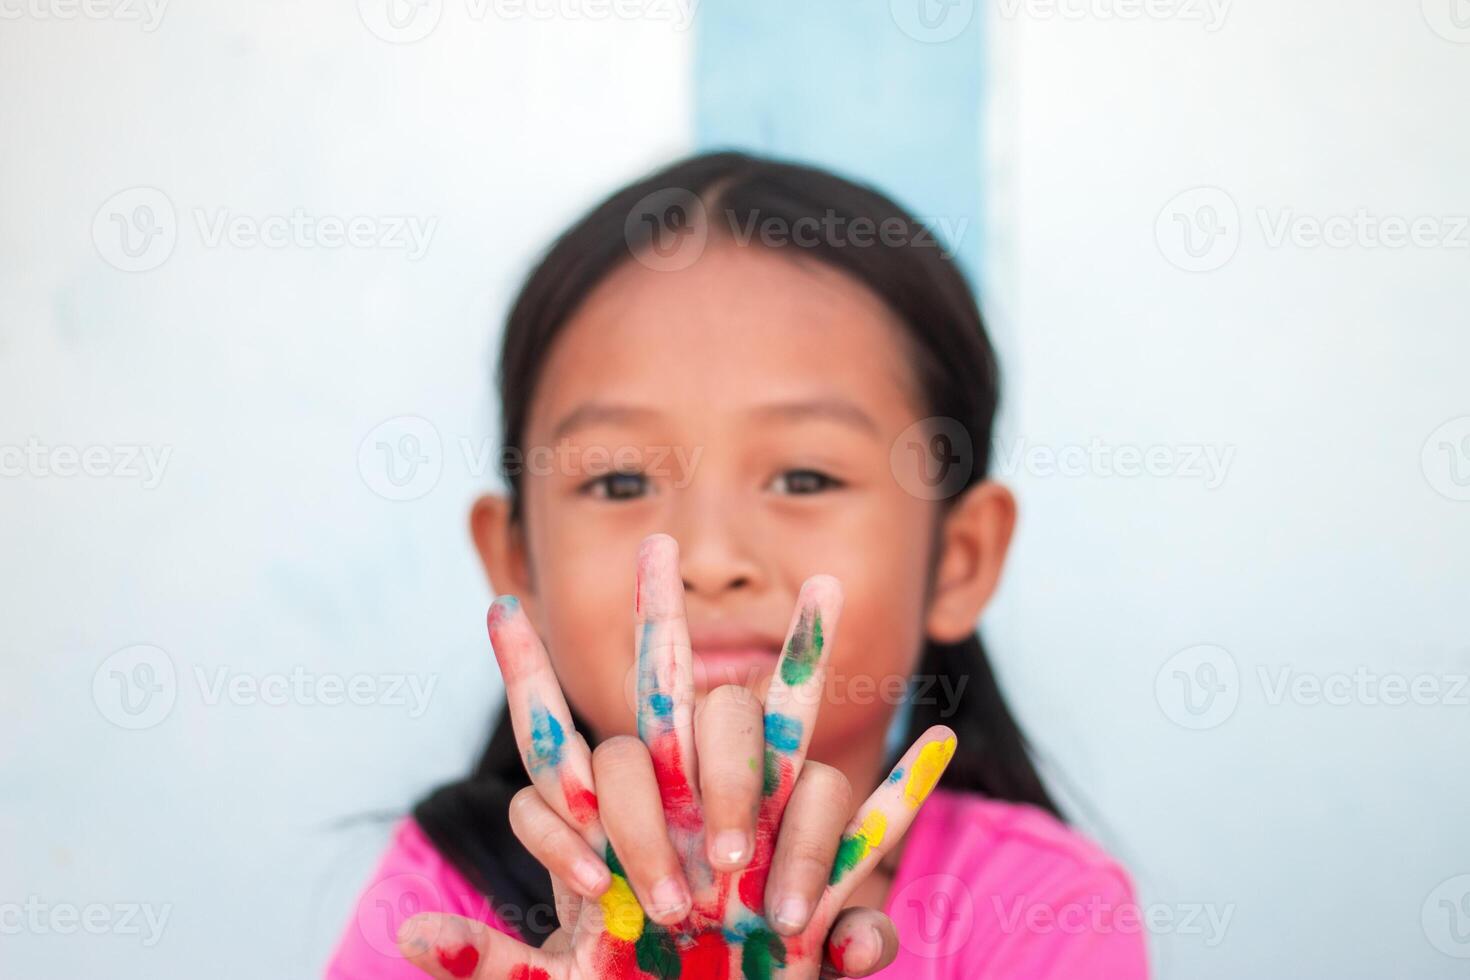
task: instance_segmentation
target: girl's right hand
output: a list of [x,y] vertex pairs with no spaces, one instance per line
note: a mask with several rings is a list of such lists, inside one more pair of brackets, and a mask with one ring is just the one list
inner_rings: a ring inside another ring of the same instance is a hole
[[764,706],[743,687],[717,688],[704,702],[696,725],[692,664],[676,543],[666,535],[651,535],[640,547],[636,606],[639,737],[609,738],[593,753],[574,727],[546,652],[514,597],[502,596],[491,607],[488,623],[519,745],[533,784],[514,798],[510,817],[518,837],[551,874],[561,928],[538,950],[479,922],[448,915],[422,913],[405,923],[398,940],[406,956],[432,976],[485,980],[589,980],[607,978],[804,978],[867,975],[891,962],[897,946],[892,923],[876,909],[843,909],[843,902],[903,835],[954,752],[954,734],[942,725],[927,730],[849,822],[848,781],[835,769],[804,759],[824,690],[827,654],[841,608],[841,587],[831,576],[814,576],[804,584]]

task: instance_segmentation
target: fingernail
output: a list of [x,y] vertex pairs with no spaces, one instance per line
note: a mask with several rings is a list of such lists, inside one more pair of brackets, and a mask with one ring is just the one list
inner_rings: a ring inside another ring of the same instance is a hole
[[573,866],[573,873],[578,883],[589,893],[600,894],[605,888],[608,883],[607,873],[601,865],[589,859],[581,859]]
[[653,907],[651,911],[655,916],[662,917],[682,916],[686,910],[690,900],[687,891],[677,879],[670,877],[664,879],[655,885],[651,895]]
[[715,863],[727,865],[738,865],[745,859],[749,851],[748,837],[743,831],[727,830],[719,833],[714,837],[711,847],[712,857]]
[[798,931],[805,925],[808,917],[808,904],[800,898],[793,896],[782,899],[777,905],[773,919],[776,925],[785,929],[793,931]]
[[870,969],[877,964],[883,953],[883,940],[877,929],[870,924],[862,928],[857,934],[859,954],[856,959],[858,967],[865,970]]

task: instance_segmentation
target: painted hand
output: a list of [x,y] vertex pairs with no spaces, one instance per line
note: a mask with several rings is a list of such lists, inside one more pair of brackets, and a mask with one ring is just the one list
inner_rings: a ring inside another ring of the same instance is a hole
[[490,637],[503,673],[512,721],[533,785],[515,797],[510,815],[518,836],[551,873],[561,928],[538,950],[478,922],[441,914],[416,915],[400,932],[400,946],[411,961],[433,976],[493,980],[710,980],[863,976],[887,964],[894,953],[891,923],[876,910],[842,908],[849,895],[904,833],[955,751],[954,734],[942,725],[929,729],[849,821],[848,782],[835,770],[804,758],[825,688],[825,668],[842,606],[841,586],[831,576],[814,576],[803,585],[780,659],[763,704],[742,687],[712,690],[696,719],[692,663],[676,544],[668,535],[652,535],[640,547],[636,609],[638,738],[612,737],[592,752],[572,725],[569,711],[544,648],[513,597],[498,598],[489,613]]

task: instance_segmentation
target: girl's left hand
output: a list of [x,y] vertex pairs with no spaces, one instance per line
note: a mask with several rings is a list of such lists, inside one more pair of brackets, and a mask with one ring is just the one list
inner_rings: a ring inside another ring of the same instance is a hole
[[[400,930],[400,946],[411,961],[434,976],[494,980],[591,980],[595,978],[805,978],[867,975],[889,964],[897,950],[892,923],[876,909],[843,909],[853,890],[902,836],[954,751],[954,733],[939,725],[924,734],[849,822],[846,777],[804,757],[825,688],[825,666],[843,597],[836,579],[816,575],[804,584],[764,706],[742,688],[716,688],[704,702],[696,725],[692,664],[676,543],[666,535],[652,535],[640,547],[637,596],[638,740],[615,736],[592,753],[576,731],[546,652],[514,598],[501,597],[488,617],[493,647],[502,670],[514,729],[533,783],[511,805],[516,834],[551,874],[561,928],[538,950],[481,923],[437,913],[416,915]],[[754,823],[753,847],[729,860],[714,843],[747,833]],[[683,902],[661,901],[671,882],[679,887]]]

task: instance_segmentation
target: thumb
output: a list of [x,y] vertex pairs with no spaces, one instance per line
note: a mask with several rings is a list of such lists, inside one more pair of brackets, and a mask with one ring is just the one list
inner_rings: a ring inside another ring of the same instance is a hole
[[568,964],[529,946],[483,923],[457,916],[438,913],[421,913],[406,920],[398,932],[397,943],[406,958],[421,970],[439,980],[566,980]]
[[890,918],[885,914],[872,908],[847,908],[840,913],[828,934],[822,977],[866,977],[891,964],[896,957],[898,948],[896,929]]

